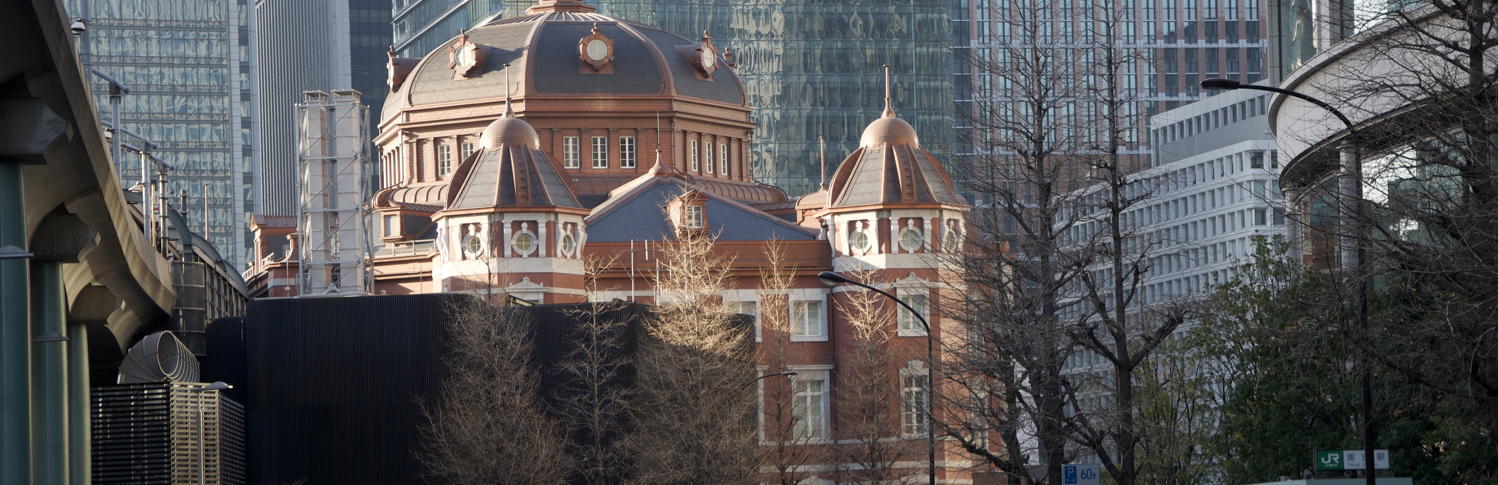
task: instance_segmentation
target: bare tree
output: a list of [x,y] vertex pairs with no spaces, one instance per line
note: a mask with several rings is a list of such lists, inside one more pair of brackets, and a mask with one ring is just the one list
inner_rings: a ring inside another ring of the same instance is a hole
[[[1155,351],[1187,319],[1182,307],[1168,303],[1143,304],[1142,290],[1155,240],[1138,230],[1141,218],[1126,217],[1154,194],[1153,178],[1136,177],[1139,157],[1128,157],[1125,150],[1139,146],[1133,135],[1139,130],[1134,92],[1122,86],[1129,64],[1146,61],[1143,56],[1126,48],[1123,36],[1129,10],[1110,2],[1098,2],[1081,11],[1087,48],[1082,54],[1087,118],[1100,122],[1088,133],[1095,154],[1087,156],[1090,187],[1082,192],[1075,209],[1082,217],[1068,238],[1088,261],[1088,270],[1081,273],[1070,296],[1079,298],[1081,320],[1070,336],[1077,345],[1100,357],[1105,364],[1101,379],[1089,379],[1089,372],[1080,372],[1068,383],[1075,411],[1069,422],[1073,438],[1095,455],[1118,485],[1133,485],[1141,472],[1138,458],[1140,435],[1135,397],[1136,375]],[[1105,399],[1082,399],[1102,393]]]
[[737,324],[719,294],[731,280],[730,262],[714,253],[714,238],[699,231],[681,230],[674,241],[662,244],[654,283],[660,295],[657,314],[646,323],[648,336],[641,344],[636,359],[636,405],[633,419],[637,427],[629,446],[639,460],[635,480],[641,483],[749,483],[755,481],[757,460],[752,387],[747,384],[754,378],[751,333]]
[[[990,50],[981,50],[972,58],[977,74],[972,124],[979,135],[973,142],[978,154],[970,159],[962,178],[967,189],[976,194],[964,252],[946,251],[961,280],[950,284],[963,289],[944,307],[956,310],[946,317],[963,324],[964,332],[944,338],[943,392],[934,396],[952,416],[934,423],[955,444],[1001,471],[1009,483],[1061,483],[1060,465],[1067,462],[1065,397],[1062,368],[1073,349],[1066,330],[1074,325],[1063,290],[1076,281],[1085,261],[1061,240],[1076,220],[1064,210],[1073,206],[1070,193],[1083,182],[1077,176],[1083,167],[1077,156],[1085,142],[1077,117],[1082,100],[1079,50],[1067,29],[1073,12],[1052,1],[1018,0],[996,8],[992,14],[1006,19]],[[989,436],[998,437],[999,446],[991,446]]]
[[[825,456],[818,442],[827,440],[813,422],[803,418],[797,411],[795,385],[793,379],[760,380],[762,415],[761,463],[773,467],[776,481],[784,485],[794,485],[812,476],[805,466],[817,462]],[[758,347],[763,376],[791,371],[788,352],[790,348],[790,291],[796,273],[785,265],[785,245],[778,241],[771,241],[765,245],[766,266],[761,270],[758,309],[762,341]],[[802,407],[802,414],[809,411]]]
[[511,307],[496,307],[475,298],[462,300],[449,307],[448,345],[451,349],[437,402],[422,408],[430,424],[421,432],[426,447],[419,455],[431,474],[450,483],[465,484],[511,484],[556,483],[567,479],[571,462],[564,447],[565,439],[559,426],[544,412],[538,391],[539,369],[533,361],[532,327],[528,318]]
[[[631,431],[627,418],[633,405],[633,391],[628,385],[626,373],[631,362],[627,348],[629,333],[628,322],[621,315],[626,305],[616,301],[600,301],[590,297],[580,310],[571,313],[577,325],[568,338],[568,352],[558,364],[559,379],[556,388],[557,413],[569,436],[568,453],[574,464],[574,483],[591,484],[619,483],[631,475],[633,460],[623,443],[628,442]],[[590,296],[597,293],[597,276],[602,269],[611,266],[614,262],[591,259],[585,263],[585,289]]]
[[[894,319],[893,308],[884,296],[865,290],[853,290],[845,293],[836,306],[846,325],[844,340],[847,348],[841,352],[837,374],[839,401],[842,407],[839,416],[841,434],[849,443],[838,448],[839,463],[856,464],[857,470],[846,473],[848,477],[860,483],[894,484],[910,482],[919,469],[898,469],[895,465],[901,458],[914,455],[918,450],[910,441],[890,440],[901,434],[898,404],[901,398],[889,347]],[[874,273],[866,271],[848,271],[847,276],[856,281],[875,281]]]

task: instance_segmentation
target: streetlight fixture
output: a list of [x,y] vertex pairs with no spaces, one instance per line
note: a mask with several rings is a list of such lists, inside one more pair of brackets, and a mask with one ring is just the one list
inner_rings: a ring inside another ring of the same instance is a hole
[[197,423],[198,437],[197,441],[198,453],[198,481],[199,485],[206,485],[205,470],[206,466],[205,453],[205,446],[204,423],[203,419],[204,413],[201,393],[208,391],[221,391],[231,389],[234,387],[221,381],[216,381],[202,387],[190,389],[190,391],[198,395],[195,401],[197,409]]
[[750,380],[746,382],[745,387],[752,385],[757,382],[770,377],[792,377],[798,375],[798,372],[794,371],[788,371],[784,372],[762,375]]
[[[1201,81],[1201,88],[1230,90],[1241,89],[1272,92],[1307,101],[1329,112],[1336,117],[1346,126],[1348,134],[1339,146],[1339,166],[1341,173],[1338,190],[1344,198],[1342,229],[1346,238],[1354,238],[1350,241],[1344,241],[1340,249],[1343,272],[1351,277],[1356,277],[1357,321],[1360,330],[1366,332],[1369,326],[1368,287],[1362,264],[1365,249],[1358,226],[1363,205],[1361,167],[1356,144],[1358,138],[1354,123],[1335,107],[1319,99],[1292,90],[1269,86],[1242,83],[1229,79],[1215,78]],[[1365,478],[1367,485],[1375,485],[1374,430],[1372,423],[1372,394],[1371,371],[1366,347],[1360,352],[1361,378],[1361,415],[1363,427]]]
[[840,284],[848,284],[860,287],[875,292],[892,300],[911,313],[921,324],[926,333],[927,347],[927,403],[926,416],[928,463],[928,477],[930,485],[936,485],[935,460],[935,448],[933,418],[931,410],[935,392],[934,385],[934,340],[929,323],[921,313],[890,293],[830,271],[823,271],[816,276],[831,287]]

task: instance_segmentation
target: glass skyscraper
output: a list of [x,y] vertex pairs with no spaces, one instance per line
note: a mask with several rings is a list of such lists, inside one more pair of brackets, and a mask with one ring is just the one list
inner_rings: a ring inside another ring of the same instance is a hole
[[[1268,48],[1266,19],[1270,17],[1268,0],[1123,0],[1108,4],[1108,15],[1119,15],[1119,47],[1140,60],[1128,64],[1120,82],[1137,103],[1133,113],[1140,125],[1136,139],[1143,141],[1144,126],[1149,117],[1209,96],[1198,87],[1202,79],[1221,77],[1249,83],[1265,79]],[[958,62],[954,81],[958,94],[959,151],[962,156],[979,156],[971,140],[979,140],[971,119],[983,102],[1004,103],[1013,97],[1002,80],[985,72],[969,59],[989,58],[1007,46],[1041,42],[1051,48],[1088,45],[1083,12],[1093,3],[1062,1],[1044,13],[1056,17],[1041,19],[1043,32],[1057,32],[1055,40],[1024,39],[1026,29],[1013,25],[1012,19],[1030,14],[1016,15],[1012,9],[1028,9],[1024,3],[1007,0],[955,0],[952,10],[954,56]],[[1148,155],[1147,146],[1131,146],[1129,153]]]
[[[256,76],[260,110],[258,139],[263,152],[254,190],[261,198],[256,214],[293,215],[297,206],[297,125],[293,106],[303,100],[303,91],[352,89],[360,91],[362,103],[370,105],[372,113],[378,113],[389,90],[386,75],[387,52],[392,43],[390,27],[390,0],[257,0],[255,8],[254,28],[256,51],[260,62]],[[375,120],[371,120],[369,137],[373,138]]]
[[461,30],[471,28],[477,23],[496,14],[502,17],[508,17],[521,13],[536,2],[525,0],[393,0],[390,27],[393,33],[395,48],[400,56],[410,58],[421,58],[454,36]]
[[[141,136],[156,146],[152,155],[170,166],[168,191],[172,205],[182,205],[194,229],[202,228],[206,196],[208,236],[227,259],[241,265],[247,252],[246,213],[253,208],[252,172],[257,158],[251,133],[255,95],[250,82],[253,58],[248,38],[247,0],[66,0],[69,16],[88,20],[83,63],[128,86],[130,93],[122,97],[120,111],[124,131]],[[88,76],[102,118],[112,124],[108,82],[97,76]],[[139,158],[125,154],[121,176],[127,188],[139,180]],[[125,136],[124,142],[139,146],[134,136]]]
[[[740,0],[588,0],[603,14],[656,26],[692,40],[709,31],[714,43],[730,52],[746,88],[756,127],[752,146],[756,180],[781,187],[794,197],[817,189],[820,174],[818,136],[826,139],[828,172],[857,146],[862,130],[880,115],[884,90],[881,66],[889,63],[895,76],[894,93],[897,114],[917,128],[923,147],[942,157],[952,152],[953,128],[949,10],[954,0],[786,0],[767,2]],[[495,14],[501,17],[522,15],[534,0],[397,0],[393,26],[398,49],[406,57],[421,57],[473,23]]]

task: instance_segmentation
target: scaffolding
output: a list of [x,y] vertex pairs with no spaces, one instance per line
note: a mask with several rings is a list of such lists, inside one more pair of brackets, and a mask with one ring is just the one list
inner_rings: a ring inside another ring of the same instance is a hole
[[369,170],[369,142],[366,137],[369,113],[368,107],[360,102],[360,92],[352,90],[337,90],[330,93],[322,91],[306,91],[302,102],[296,105],[299,123],[299,164],[300,173],[298,219],[299,294],[303,296],[328,296],[367,294],[372,286],[372,275],[367,266],[369,252],[366,205],[370,195]]

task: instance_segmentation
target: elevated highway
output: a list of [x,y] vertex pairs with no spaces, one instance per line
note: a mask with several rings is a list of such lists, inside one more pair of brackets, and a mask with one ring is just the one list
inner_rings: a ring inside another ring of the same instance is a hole
[[115,366],[126,347],[146,332],[167,327],[175,299],[171,264],[155,251],[133,216],[110,158],[106,139],[62,4],[57,0],[11,0],[0,3],[0,68],[0,483],[64,484],[89,482],[89,369]]

